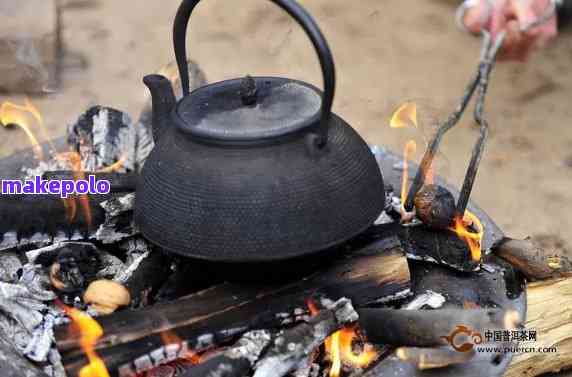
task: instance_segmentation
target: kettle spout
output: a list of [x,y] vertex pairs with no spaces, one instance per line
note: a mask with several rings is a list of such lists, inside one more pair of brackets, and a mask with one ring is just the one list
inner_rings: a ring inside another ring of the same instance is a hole
[[165,77],[161,75],[154,74],[143,77],[143,81],[150,91],[152,99],[152,132],[154,141],[157,142],[160,138],[162,134],[170,125],[170,114],[176,103],[176,99],[171,82]]

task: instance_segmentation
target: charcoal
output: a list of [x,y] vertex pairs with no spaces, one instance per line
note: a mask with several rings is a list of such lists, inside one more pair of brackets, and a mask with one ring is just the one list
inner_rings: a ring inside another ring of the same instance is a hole
[[121,162],[117,172],[138,171],[153,146],[149,132],[141,123],[134,123],[127,114],[112,108],[100,106],[94,106],[81,115],[77,121],[68,127],[68,143],[72,149],[80,154],[82,163],[82,169],[96,171]]

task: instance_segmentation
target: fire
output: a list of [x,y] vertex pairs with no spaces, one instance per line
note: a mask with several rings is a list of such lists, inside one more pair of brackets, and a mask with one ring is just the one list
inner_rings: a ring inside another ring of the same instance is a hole
[[68,307],[60,303],[59,305],[71,319],[73,324],[79,332],[80,337],[79,341],[82,349],[89,361],[89,364],[83,367],[79,372],[78,377],[111,377],[102,359],[97,354],[95,351],[95,347],[98,341],[103,335],[103,330],[99,323],[87,314],[74,308]]
[[43,129],[43,120],[38,110],[27,100],[24,105],[18,105],[11,102],[5,102],[0,105],[0,124],[5,125],[3,126],[13,125],[17,126],[23,130],[29,139],[36,156],[39,160],[44,160],[43,152],[38,139],[32,130],[32,126],[34,122]]
[[118,161],[111,165],[101,169],[97,172],[106,173],[110,173],[117,172],[122,168],[125,163],[127,159],[127,155],[123,154],[119,159]]
[[[357,367],[366,367],[379,356],[371,344],[364,343],[363,349],[360,353],[356,354],[353,349],[353,345],[356,340],[360,340],[359,330],[357,326],[348,326],[334,333],[326,339],[324,344],[326,353],[329,357],[332,363],[329,373],[329,377],[339,377],[341,372],[342,363],[348,364]],[[307,300],[306,303],[312,316],[318,315],[319,310],[313,300]]]
[[327,353],[332,361],[332,365],[329,373],[329,377],[339,377],[340,375],[342,362],[357,367],[366,367],[378,357],[377,353],[370,344],[365,344],[362,351],[358,354],[354,353],[353,346],[354,342],[359,339],[357,327],[354,326],[350,327],[346,327],[336,332],[326,339],[325,344],[325,349]]
[[[454,220],[454,226],[450,229],[466,242],[470,249],[472,259],[476,262],[481,261],[482,250],[482,240],[484,233],[484,227],[478,217],[474,214],[467,210],[465,213],[463,218],[457,217]],[[472,228],[476,231],[473,231],[469,228]]]
[[[175,344],[179,344],[179,345],[183,343],[183,341],[177,334],[170,330],[160,332],[161,339],[164,345]],[[201,356],[197,353],[190,350],[180,358],[184,360],[190,362],[190,364],[194,365],[201,364],[202,360]]]
[[416,142],[413,140],[409,140],[406,144],[404,148],[403,155],[403,173],[402,177],[401,198],[401,202],[403,206],[407,198],[409,187],[409,176],[408,171],[409,165],[409,161],[416,152],[417,146]]
[[418,126],[417,119],[417,108],[416,103],[412,102],[405,102],[394,112],[390,120],[390,128],[402,128],[406,127],[411,124],[416,127]]
[[[85,220],[89,227],[92,225],[92,215],[88,195],[79,195],[76,197],[71,197],[63,199],[66,212],[67,219],[70,223],[74,221],[77,213],[77,203],[79,202]],[[74,180],[85,179],[85,176],[82,165],[81,156],[76,152],[71,151],[71,152],[58,153],[55,157],[60,161],[68,165],[74,176]]]

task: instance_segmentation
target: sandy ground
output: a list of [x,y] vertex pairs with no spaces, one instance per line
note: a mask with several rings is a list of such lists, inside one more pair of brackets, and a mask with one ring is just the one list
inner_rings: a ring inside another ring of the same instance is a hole
[[[400,152],[407,140],[414,137],[419,143],[419,157],[426,137],[438,119],[442,119],[452,110],[468,80],[475,70],[479,51],[479,40],[456,30],[453,21],[454,0],[361,0],[357,2],[342,0],[303,0],[304,4],[320,23],[331,44],[336,59],[339,79],[334,110],[351,124],[369,141]],[[572,115],[570,62],[572,58],[572,34],[564,32],[554,45],[539,53],[527,65],[510,63],[498,65],[493,76],[487,111],[491,126],[490,138],[473,197],[513,237],[540,236],[552,245],[570,247],[572,199]],[[141,78],[171,60],[173,56],[170,31],[178,0],[146,1],[124,0],[69,0],[62,14],[65,53],[61,87],[56,93],[32,100],[44,114],[50,136],[62,135],[66,126],[91,104],[109,105],[137,116],[146,97]],[[200,64],[211,82],[249,74],[283,75],[322,84],[314,53],[302,32],[270,3],[258,0],[225,1],[212,0],[200,5],[190,27],[189,55]],[[438,164],[438,172],[460,185],[477,131],[469,118],[447,136]],[[388,121],[395,106],[406,100],[418,102],[420,129],[389,129]],[[21,131],[0,129],[0,157],[28,145]],[[17,96],[0,96],[0,100],[22,100]]]

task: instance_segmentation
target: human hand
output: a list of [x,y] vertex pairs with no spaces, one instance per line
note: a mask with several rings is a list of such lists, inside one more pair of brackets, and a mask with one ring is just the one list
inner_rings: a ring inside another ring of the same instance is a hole
[[470,31],[474,33],[479,33],[483,30],[489,31],[494,39],[501,31],[506,31],[503,47],[499,55],[499,59],[508,60],[518,60],[523,61],[527,59],[532,51],[545,45],[557,35],[556,12],[538,25],[534,26],[535,21],[541,20],[552,7],[551,0],[474,0],[464,4],[465,11],[461,16],[460,22]]

